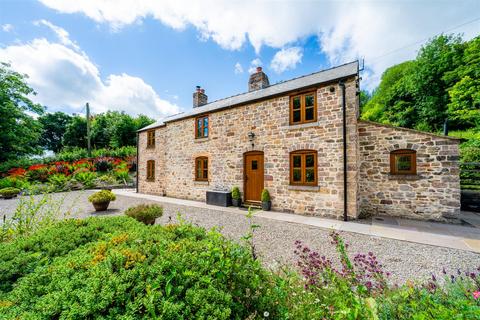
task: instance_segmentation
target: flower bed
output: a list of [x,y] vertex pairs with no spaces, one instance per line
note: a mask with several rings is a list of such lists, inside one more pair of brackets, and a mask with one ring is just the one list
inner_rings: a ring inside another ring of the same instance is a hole
[[148,226],[126,217],[64,220],[45,227],[32,234],[0,243],[0,319],[31,318],[54,319],[64,318],[187,319],[446,319],[480,319],[480,270],[442,275],[446,279],[441,284],[434,275],[427,283],[409,282],[401,286],[390,286],[387,280],[388,274],[373,253],[355,254],[351,260],[347,251],[348,246],[337,233],[332,233],[332,244],[337,248],[338,260],[331,260],[298,241],[295,250],[298,260],[298,272],[286,266],[275,272],[263,268],[248,249],[225,239],[221,234],[184,223]]
[[56,161],[48,163],[43,163],[33,164],[26,168],[11,168],[0,180],[0,188],[13,187],[32,193],[50,191],[48,192],[82,189],[98,187],[104,188],[119,185],[126,185],[132,181],[131,172],[135,167],[135,157],[130,156],[123,158],[104,156],[99,156],[94,158],[84,158],[73,161]]

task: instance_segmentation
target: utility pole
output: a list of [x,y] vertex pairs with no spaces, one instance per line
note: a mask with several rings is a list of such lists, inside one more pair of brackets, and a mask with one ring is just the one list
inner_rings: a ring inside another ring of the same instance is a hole
[[91,152],[90,129],[90,109],[88,101],[86,104],[86,111],[87,129],[87,147],[88,157],[91,157]]

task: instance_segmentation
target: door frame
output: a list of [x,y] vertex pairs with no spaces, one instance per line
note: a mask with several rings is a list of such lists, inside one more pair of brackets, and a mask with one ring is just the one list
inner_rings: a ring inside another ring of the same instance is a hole
[[[246,177],[247,173],[247,164],[246,160],[247,156],[252,155],[261,155],[262,157],[262,163],[263,161],[262,167],[263,171],[262,174],[264,177],[265,172],[265,168],[264,167],[265,163],[264,158],[264,151],[260,151],[256,150],[258,151],[252,151],[244,152],[243,157],[243,202],[247,202],[248,201],[246,198],[247,192],[247,181]],[[263,177],[263,182],[262,190],[263,190],[265,182]]]

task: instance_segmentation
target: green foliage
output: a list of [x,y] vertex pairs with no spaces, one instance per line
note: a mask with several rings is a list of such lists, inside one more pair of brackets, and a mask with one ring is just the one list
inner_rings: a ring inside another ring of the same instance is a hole
[[153,224],[155,221],[155,219],[161,217],[163,214],[163,209],[161,206],[154,204],[149,205],[145,204],[141,204],[133,207],[128,208],[125,212],[125,216],[126,215],[139,221],[146,224]]
[[95,183],[95,185],[101,187],[105,187],[117,184],[117,180],[116,177],[110,174],[105,174],[96,178]]
[[275,319],[279,317],[279,308],[272,297],[275,289],[270,282],[268,272],[241,247],[227,240],[217,232],[209,232],[190,225],[147,226],[128,218],[117,217],[104,219],[67,220],[39,231],[30,237],[9,243],[0,246],[0,294],[2,301],[1,316],[7,318],[75,319],[81,318],[134,319],[144,318],[159,319],[244,319],[268,312],[270,318]]
[[363,119],[434,132],[440,131],[447,116],[452,120],[451,129],[463,129],[478,126],[478,111],[479,97],[478,93],[480,77],[479,69],[480,65],[479,55],[480,36],[464,43],[459,36],[447,35],[441,35],[434,38],[421,48],[415,60],[402,63],[387,69],[383,75],[380,85],[362,110]]
[[101,190],[89,196],[88,200],[93,203],[101,203],[105,202],[114,201],[116,198],[115,194],[112,191],[108,190]]
[[[12,241],[10,240],[21,239],[29,235],[38,230],[51,225],[60,219],[68,217],[70,213],[68,210],[62,209],[63,198],[53,201],[50,195],[45,194],[37,198],[30,196],[25,196],[21,197],[11,219],[6,219],[0,227],[0,252],[1,250],[1,242]],[[3,275],[5,271],[2,258],[0,258],[0,271]],[[3,279],[0,275],[0,301],[1,299],[1,292],[3,285]],[[23,263],[20,258],[20,263]],[[0,315],[1,313],[1,306],[0,308]]]
[[67,182],[71,179],[64,174],[53,174],[48,177],[48,183],[52,186],[53,186],[55,190],[60,191],[64,191],[67,183]]
[[38,104],[33,103],[28,96],[36,93],[26,84],[26,76],[18,73],[10,69],[10,65],[0,62],[0,158],[0,163],[4,161],[41,153],[41,149],[38,144],[41,133],[41,125],[30,114],[40,115],[44,112],[44,108]]
[[261,195],[261,200],[262,202],[266,202],[270,201],[270,195],[268,190],[267,189],[263,189]]
[[232,188],[231,195],[232,195],[232,199],[241,199],[241,196],[239,188],[236,186]]
[[65,133],[66,129],[70,122],[72,117],[66,113],[60,112],[53,113],[47,113],[39,117],[38,120],[42,126],[42,134],[40,140],[40,144],[42,148],[56,152],[60,151],[63,146],[62,143],[62,138]]
[[12,176],[13,177],[8,177],[1,179],[0,180],[0,188],[14,187],[22,190],[28,188],[30,185],[26,179],[25,178]]
[[73,175],[73,179],[78,182],[82,184],[85,188],[91,188],[95,186],[95,179],[97,178],[97,174],[95,172],[89,171],[82,171],[78,172]]
[[72,117],[70,121],[66,127],[65,132],[62,138],[62,146],[66,147],[87,148],[87,122],[85,118],[81,116],[77,115]]
[[17,188],[11,187],[8,187],[0,189],[0,195],[2,195],[4,197],[10,197],[15,196],[19,194],[21,190]]
[[387,320],[392,319],[480,319],[480,303],[475,301],[472,292],[476,289],[474,284],[469,277],[453,281],[449,278],[445,279],[444,287],[436,288],[430,288],[422,286],[406,285],[397,290],[391,292],[387,295],[378,297],[378,307],[379,319]]

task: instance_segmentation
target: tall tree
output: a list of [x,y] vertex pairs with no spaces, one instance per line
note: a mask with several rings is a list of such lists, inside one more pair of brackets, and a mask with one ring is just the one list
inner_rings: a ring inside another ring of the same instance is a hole
[[42,151],[38,143],[41,135],[41,124],[29,114],[41,115],[44,111],[44,107],[31,101],[27,96],[35,93],[33,89],[26,84],[26,76],[13,71],[7,63],[0,63],[0,162],[3,161],[33,154],[40,154]]
[[67,127],[73,117],[65,113],[61,112],[56,112],[54,113],[47,113],[39,117],[38,120],[41,123],[43,130],[40,140],[40,145],[44,148],[51,151],[56,152],[60,151],[62,147],[62,139]]
[[64,134],[62,140],[62,145],[65,147],[72,147],[87,148],[87,123],[85,118],[77,115],[73,117],[67,126]]

